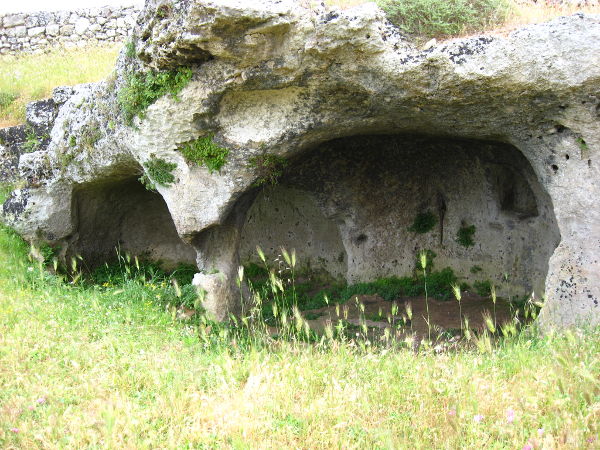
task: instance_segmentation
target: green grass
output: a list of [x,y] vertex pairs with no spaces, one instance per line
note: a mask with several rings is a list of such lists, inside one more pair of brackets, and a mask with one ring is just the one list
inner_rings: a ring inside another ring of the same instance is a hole
[[597,445],[600,404],[600,329],[542,337],[529,329],[514,338],[501,340],[484,354],[471,349],[440,353],[354,344],[343,340],[327,345],[308,345],[300,341],[265,341],[249,346],[228,332],[228,328],[200,322],[180,323],[166,310],[154,277],[111,278],[118,285],[94,286],[85,283],[67,284],[27,260],[28,246],[7,228],[0,227],[0,446],[4,448],[278,448],[482,448],[521,448],[528,443],[545,448],[584,448]]
[[30,102],[50,97],[53,89],[57,86],[68,85],[99,81],[106,77],[113,69],[121,45],[102,46],[76,50],[56,50],[45,54],[13,56],[0,56],[0,127],[15,125],[25,121],[25,105]]
[[446,0],[442,1],[434,0],[378,0],[377,2],[385,12],[391,22],[407,33],[430,38],[452,36],[488,29],[502,24],[508,19],[512,4],[507,0]]

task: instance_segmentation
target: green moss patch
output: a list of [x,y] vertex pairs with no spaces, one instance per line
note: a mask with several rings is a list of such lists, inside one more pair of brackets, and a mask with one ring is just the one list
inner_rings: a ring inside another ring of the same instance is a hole
[[226,164],[229,151],[227,148],[221,147],[214,142],[214,135],[208,135],[182,145],[178,150],[184,157],[188,163],[194,163],[198,165],[207,167],[210,173],[218,171]]

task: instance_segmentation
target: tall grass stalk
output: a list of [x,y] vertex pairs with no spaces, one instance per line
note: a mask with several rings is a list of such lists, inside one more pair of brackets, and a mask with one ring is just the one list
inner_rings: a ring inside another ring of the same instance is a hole
[[419,259],[420,265],[423,271],[425,296],[426,306],[427,319],[426,320],[428,328],[428,339],[431,343],[431,330],[430,317],[428,297],[427,284],[427,270],[426,272],[427,264],[427,250],[422,250],[419,254]]
[[463,334],[463,330],[462,311],[461,300],[462,298],[460,286],[457,284],[453,284],[452,286],[452,290],[455,297],[458,302],[459,306],[459,319],[461,330],[461,335]]

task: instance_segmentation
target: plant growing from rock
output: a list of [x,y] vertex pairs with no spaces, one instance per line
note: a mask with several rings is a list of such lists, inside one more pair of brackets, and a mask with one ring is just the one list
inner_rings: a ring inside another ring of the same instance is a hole
[[126,74],[124,84],[118,92],[118,101],[126,124],[131,126],[135,117],[144,118],[146,109],[161,97],[168,94],[172,96],[175,100],[179,100],[178,95],[191,79],[193,74],[192,69],[188,67],[180,67],[176,69],[168,71],[150,71],[145,73],[135,72],[130,72]]
[[458,230],[457,234],[456,241],[461,245],[466,248],[474,246],[475,242],[473,238],[476,231],[475,225],[468,226],[464,225]]
[[42,141],[33,128],[29,127],[26,130],[26,137],[25,141],[22,146],[23,150],[28,153],[33,152],[39,149],[42,143]]
[[414,220],[412,225],[408,229],[409,231],[420,234],[424,234],[432,230],[435,226],[437,222],[436,216],[430,211],[428,211],[417,214]]
[[214,142],[214,135],[211,134],[186,143],[177,149],[183,155],[187,162],[207,167],[210,173],[218,171],[226,164],[229,153],[229,149],[220,146]]
[[138,180],[149,190],[156,191],[156,184],[167,187],[175,182],[175,177],[172,173],[173,170],[177,168],[177,164],[169,162],[163,159],[152,156],[150,160],[146,161],[143,165],[145,169],[145,173]]
[[278,155],[267,153],[253,156],[249,159],[248,166],[258,172],[257,180],[254,182],[254,186],[260,186],[268,184],[272,185],[276,185],[284,170],[288,163],[287,159]]

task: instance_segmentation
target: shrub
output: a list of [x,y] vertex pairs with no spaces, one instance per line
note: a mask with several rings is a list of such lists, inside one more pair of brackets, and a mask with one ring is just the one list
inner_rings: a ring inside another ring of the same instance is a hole
[[460,228],[457,233],[457,237],[456,241],[461,245],[467,248],[473,246],[475,243],[473,237],[476,231],[476,227],[473,225],[467,226],[465,225]]
[[435,215],[429,211],[417,214],[414,220],[412,225],[408,229],[409,231],[421,234],[424,234],[432,230],[435,226],[437,222],[437,219]]
[[228,149],[219,146],[213,141],[214,135],[209,135],[187,143],[177,149],[179,150],[187,161],[202,166],[206,166],[210,173],[220,170],[225,164],[229,153]]
[[181,67],[175,70],[158,72],[152,71],[145,73],[130,72],[126,75],[124,84],[121,88],[118,94],[118,100],[126,124],[132,125],[133,119],[137,116],[144,119],[146,109],[162,96],[169,94],[174,98],[178,100],[178,95],[191,79],[193,73],[190,67]]
[[155,184],[167,187],[171,185],[175,180],[175,178],[172,172],[177,166],[177,164],[169,162],[163,159],[152,156],[150,160],[145,162],[144,165],[146,171],[139,180],[148,190],[155,190],[156,188]]
[[255,155],[249,159],[248,166],[258,172],[258,177],[253,186],[259,186],[267,184],[276,185],[288,163],[288,161],[283,157],[273,154],[264,153],[266,154]]
[[377,0],[391,22],[406,33],[429,37],[438,37],[458,35],[462,33],[480,31],[490,26],[501,24],[505,22],[510,11],[510,3],[506,0]]

